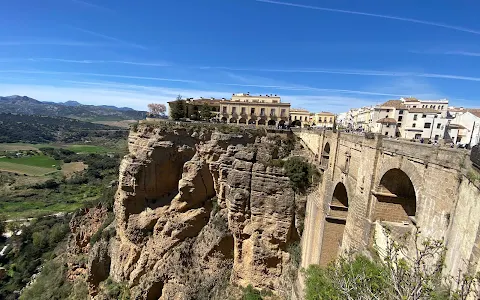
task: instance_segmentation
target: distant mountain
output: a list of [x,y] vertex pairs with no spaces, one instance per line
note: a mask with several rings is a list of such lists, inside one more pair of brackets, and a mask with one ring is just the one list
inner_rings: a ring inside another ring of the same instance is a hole
[[25,96],[12,95],[14,96],[0,97],[0,112],[5,113],[36,115],[55,117],[63,117],[72,118],[90,121],[105,121],[128,120],[137,120],[145,118],[146,112],[144,111],[137,111],[130,108],[110,106],[104,105],[97,106],[93,105],[84,105],[74,101],[67,101],[62,103],[44,102]]
[[61,103],[58,103],[66,106],[82,106],[82,104],[76,101],[70,101],[72,100]]
[[52,117],[33,115],[28,115],[4,113],[0,113],[0,143],[11,143],[15,142],[36,143],[67,142],[91,141],[100,138],[113,140],[126,138],[128,134],[128,130],[116,127],[92,123],[70,118],[58,117]]

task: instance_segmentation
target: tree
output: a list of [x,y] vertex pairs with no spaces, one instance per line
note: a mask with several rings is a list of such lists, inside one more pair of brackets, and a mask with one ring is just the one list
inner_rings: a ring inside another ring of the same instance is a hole
[[211,108],[208,104],[203,104],[201,108],[200,109],[200,115],[201,119],[205,120],[209,120],[212,117]]
[[186,113],[185,105],[181,95],[178,95],[175,101],[173,102],[172,103],[170,113],[171,118],[175,120],[177,120],[181,118],[184,118]]
[[377,299],[388,300],[425,300],[429,299],[455,300],[478,299],[479,293],[480,272],[473,275],[466,273],[455,276],[442,276],[446,248],[443,241],[428,238],[420,240],[420,232],[418,226],[413,235],[407,234],[402,237],[393,238],[390,229],[384,228],[387,242],[386,249],[378,249],[371,260],[368,256],[351,254],[342,256],[325,268],[313,265],[306,270],[305,291],[305,299],[310,300],[332,299],[363,300]]
[[6,226],[5,219],[1,214],[0,217],[0,239],[1,237],[6,230]]
[[164,104],[156,103],[149,103],[148,106],[149,111],[152,116],[159,116],[163,117],[164,116],[166,111],[166,107]]

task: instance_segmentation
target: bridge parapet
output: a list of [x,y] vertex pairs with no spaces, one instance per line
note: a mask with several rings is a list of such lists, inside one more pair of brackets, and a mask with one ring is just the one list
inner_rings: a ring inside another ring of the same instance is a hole
[[358,134],[342,132],[335,133],[330,130],[319,130],[297,129],[293,131],[315,155],[319,155],[322,148],[321,146],[327,142],[331,143],[332,139],[337,139],[343,143],[349,143],[361,146],[365,146],[371,148],[376,148],[383,153],[390,153],[394,155],[401,155],[425,163],[433,163],[445,167],[453,169],[458,169],[464,162],[469,153],[465,150],[447,148],[429,144],[425,144],[387,138],[380,135],[376,135],[366,136],[362,134]]

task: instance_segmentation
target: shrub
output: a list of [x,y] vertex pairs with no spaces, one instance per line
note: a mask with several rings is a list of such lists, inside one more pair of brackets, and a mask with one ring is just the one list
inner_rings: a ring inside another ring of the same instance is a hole
[[242,300],[262,300],[261,292],[253,287],[252,285],[248,285],[247,287],[243,289],[243,293]]
[[305,271],[306,279],[306,292],[305,299],[310,300],[330,299],[334,300],[347,299],[373,299],[373,294],[378,299],[389,299],[386,294],[390,287],[387,274],[387,269],[381,264],[372,261],[362,255],[354,257],[340,258],[337,262],[332,264],[325,268],[322,268],[316,265],[312,265]]
[[40,274],[34,283],[23,292],[20,299],[50,300],[51,299],[67,299],[71,292],[72,286],[66,279],[66,266],[60,261],[53,260],[45,264]]
[[305,160],[304,158],[298,157],[291,157],[285,162],[284,167],[286,173],[289,178],[293,188],[296,192],[305,193],[310,186],[314,183],[318,181],[320,175],[316,168]]

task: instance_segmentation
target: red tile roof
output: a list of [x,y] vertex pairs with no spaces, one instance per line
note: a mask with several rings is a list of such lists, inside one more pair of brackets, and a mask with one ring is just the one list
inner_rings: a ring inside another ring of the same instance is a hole
[[378,119],[377,123],[386,124],[397,124],[396,120],[392,118],[383,118],[379,120]]
[[467,111],[480,118],[480,109],[467,109]]
[[396,109],[407,109],[407,107],[403,104],[402,100],[390,100],[380,105],[380,107],[392,107]]

